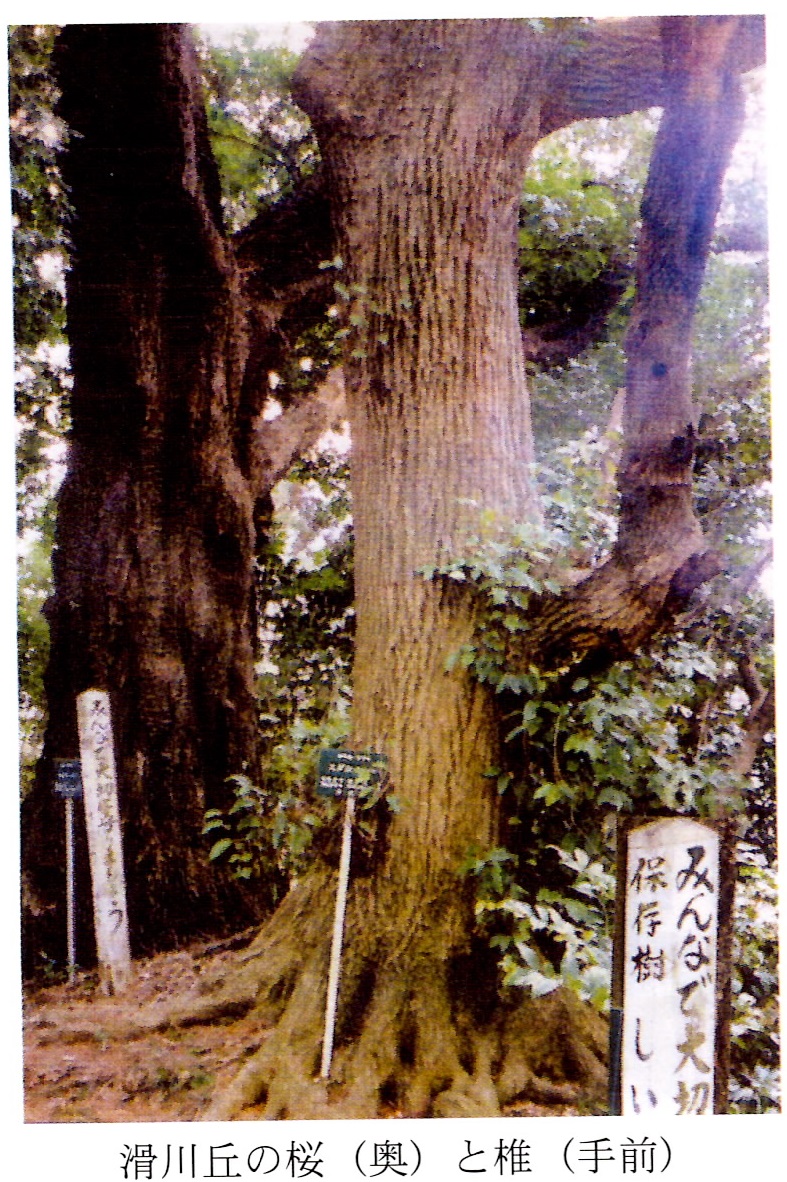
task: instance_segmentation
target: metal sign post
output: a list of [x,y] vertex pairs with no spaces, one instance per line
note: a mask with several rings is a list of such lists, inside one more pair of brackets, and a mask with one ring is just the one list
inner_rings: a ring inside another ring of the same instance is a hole
[[321,1069],[321,1079],[328,1080],[330,1076],[341,966],[341,960],[351,853],[352,829],[357,791],[363,782],[376,787],[382,784],[388,759],[378,753],[328,749],[319,753],[317,794],[346,800],[344,815],[336,901],[334,915],[327,989]]
[[56,760],[56,773],[55,794],[64,800],[65,808],[66,889],[67,959],[69,984],[73,984],[76,972],[75,907],[74,820],[74,800],[82,798],[81,766],[79,760]]
[[348,790],[346,797],[338,882],[333,926],[327,990],[321,1070],[321,1078],[328,1080],[330,1074],[338,994],[345,914],[351,852],[352,825],[355,805],[355,796],[353,790]]

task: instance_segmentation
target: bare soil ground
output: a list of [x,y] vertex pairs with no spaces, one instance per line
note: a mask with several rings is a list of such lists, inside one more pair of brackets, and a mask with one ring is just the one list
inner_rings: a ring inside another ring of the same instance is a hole
[[[217,1088],[229,1082],[245,1059],[257,1050],[267,1035],[253,1013],[237,1018],[121,1038],[116,1034],[142,1007],[165,1002],[198,986],[201,975],[216,967],[219,961],[231,959],[238,944],[251,937],[251,931],[228,942],[200,945],[135,962],[134,982],[122,996],[108,998],[99,991],[95,974],[80,972],[74,982],[29,988],[25,993],[24,1042],[25,1120],[34,1123],[70,1122],[89,1123],[181,1121],[199,1120]],[[505,1115],[574,1115],[576,1111],[568,1106],[550,1107],[522,1103],[512,1105]],[[240,1119],[257,1119],[262,1113],[248,1107]],[[381,1112],[381,1116],[397,1117],[397,1111]]]
[[[143,1007],[188,991],[198,985],[201,974],[216,965],[217,959],[231,958],[234,949],[215,945],[201,945],[135,962],[134,982],[122,996],[107,998],[98,989],[95,974],[79,973],[73,985],[59,984],[27,990],[24,1009],[24,1055],[25,1119],[30,1122],[137,1122],[198,1120],[214,1091],[233,1076],[242,1061],[259,1047],[265,1035],[251,1015],[201,1026],[142,1033],[139,1037],[119,1039],[112,1032]],[[86,1010],[92,1015],[92,1033],[71,1030],[78,1015],[81,1026]]]

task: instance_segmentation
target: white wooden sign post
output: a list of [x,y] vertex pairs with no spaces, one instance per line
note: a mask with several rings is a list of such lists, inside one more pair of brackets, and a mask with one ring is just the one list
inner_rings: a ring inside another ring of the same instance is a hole
[[92,884],[95,932],[100,975],[105,989],[118,993],[130,982],[131,966],[123,857],[109,694],[100,690],[88,690],[77,697],[77,712],[85,811]]
[[632,824],[626,833],[620,868],[618,923],[616,943],[616,999],[622,1010],[618,1111],[625,1116],[709,1115],[724,1108],[726,1004],[729,966],[726,950],[729,892],[726,851],[719,828],[684,816],[667,816]]

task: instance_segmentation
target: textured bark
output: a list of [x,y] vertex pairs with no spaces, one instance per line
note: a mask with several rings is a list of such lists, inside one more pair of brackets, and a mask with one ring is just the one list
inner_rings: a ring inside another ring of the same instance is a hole
[[[613,117],[649,107],[663,106],[669,99],[669,85],[665,75],[661,20],[657,17],[610,18],[583,25],[574,22],[565,35],[557,36],[549,67],[549,85],[546,89],[540,115],[541,136],[578,120],[601,117]],[[763,64],[765,57],[765,22],[762,16],[735,17],[736,29],[727,58],[730,70],[738,75]]]
[[[487,849],[499,839],[498,800],[483,772],[500,758],[500,734],[494,703],[463,669],[446,672],[446,659],[474,634],[473,604],[417,574],[420,566],[447,560],[477,524],[480,508],[495,504],[503,520],[523,520],[538,513],[527,467],[534,456],[516,300],[516,225],[523,170],[535,139],[543,63],[539,40],[524,22],[363,22],[323,28],[300,75],[299,99],[315,123],[332,192],[338,249],[348,268],[350,338],[344,372],[353,441],[351,464],[355,533],[356,638],[353,745],[386,752],[401,812],[378,835],[370,873],[358,873],[351,885],[334,1065],[329,1086],[314,1079],[319,1060],[331,892],[320,870],[299,886],[257,941],[259,998],[286,995],[269,1040],[209,1111],[210,1118],[225,1118],[258,1101],[268,1117],[369,1117],[387,1103],[407,1115],[495,1115],[502,1101],[539,1087],[555,1097],[597,1096],[603,1076],[600,1028],[580,1053],[577,1038],[564,1039],[570,1068],[559,1054],[549,1063],[518,1037],[539,1010],[517,996],[500,1003],[493,955],[473,939],[473,892],[457,870],[471,848]],[[510,54],[518,71],[505,69]]]
[[308,397],[287,409],[278,417],[267,421],[261,411],[254,419],[249,433],[250,481],[258,496],[263,497],[275,483],[286,476],[297,456],[313,446],[325,430],[340,426],[347,418],[343,372],[340,367],[335,367],[317,389]]
[[259,902],[208,866],[201,832],[204,809],[226,803],[225,776],[255,761],[256,713],[252,679],[252,499],[239,463],[234,423],[246,351],[245,329],[237,298],[239,280],[221,229],[218,180],[212,165],[197,74],[182,26],[69,27],[58,48],[63,114],[73,131],[62,167],[72,203],[72,265],[68,278],[68,328],[74,377],[68,477],[60,495],[54,567],[55,592],[47,607],[53,646],[46,686],[50,712],[40,796],[31,802],[28,860],[39,882],[59,853],[41,804],[51,782],[48,758],[77,756],[74,695],[89,687],[108,689],[112,702],[133,940],[138,949],[261,914]]
[[[323,394],[306,413],[294,410],[269,425],[259,415],[269,389],[252,362],[276,354],[294,327],[294,306],[305,323],[304,285],[284,298],[275,283],[278,263],[298,254],[298,243],[281,228],[289,209],[275,211],[267,238],[259,223],[245,238],[239,266],[234,248],[223,236],[218,178],[209,147],[201,88],[186,26],[67,26],[57,52],[63,116],[73,130],[62,166],[73,208],[67,323],[74,379],[68,474],[59,499],[53,595],[47,607],[53,648],[46,681],[49,715],[44,761],[24,814],[28,969],[40,950],[57,960],[62,941],[62,818],[51,802],[52,758],[77,756],[75,695],[88,687],[106,688],[112,697],[132,935],[135,950],[151,950],[198,933],[235,928],[265,914],[266,889],[249,890],[208,862],[202,829],[204,809],[229,804],[226,776],[242,770],[258,773],[257,709],[253,683],[255,632],[253,574],[258,530],[265,525],[266,494],[288,462],[336,413],[336,398]],[[315,253],[329,248],[317,203],[307,218]],[[93,954],[88,914],[78,950],[83,963]],[[253,257],[256,315],[247,316]],[[307,292],[314,317],[314,288],[326,289],[321,275]]]

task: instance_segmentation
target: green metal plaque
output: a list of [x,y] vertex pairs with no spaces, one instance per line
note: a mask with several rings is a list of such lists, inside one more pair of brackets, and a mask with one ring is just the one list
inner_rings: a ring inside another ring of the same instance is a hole
[[56,781],[54,787],[54,793],[63,799],[81,799],[82,795],[81,764],[80,760],[56,760]]
[[388,761],[387,756],[371,751],[355,751],[336,749],[326,749],[320,752],[317,779],[317,795],[342,798],[366,785],[379,786],[385,777]]

